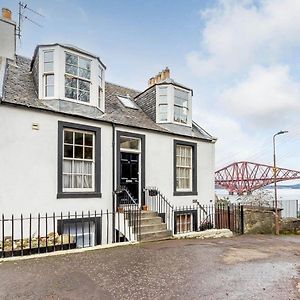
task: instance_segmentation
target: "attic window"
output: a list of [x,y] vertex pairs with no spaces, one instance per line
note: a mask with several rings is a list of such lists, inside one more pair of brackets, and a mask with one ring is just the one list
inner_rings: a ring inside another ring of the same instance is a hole
[[138,107],[134,101],[133,101],[128,97],[126,97],[118,96],[118,98],[125,107],[133,109],[138,109]]

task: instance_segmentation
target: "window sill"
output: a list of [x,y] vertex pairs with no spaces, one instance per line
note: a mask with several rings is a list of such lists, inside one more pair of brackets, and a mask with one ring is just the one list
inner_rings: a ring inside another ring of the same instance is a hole
[[66,198],[101,198],[102,196],[103,195],[99,192],[61,192],[57,193],[57,199]]
[[173,196],[187,196],[198,195],[198,192],[196,191],[174,191]]

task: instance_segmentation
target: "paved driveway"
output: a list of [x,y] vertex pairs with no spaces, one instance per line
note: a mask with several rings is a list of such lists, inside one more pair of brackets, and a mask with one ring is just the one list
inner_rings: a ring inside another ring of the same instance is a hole
[[109,249],[99,250],[76,254],[26,260],[14,262],[4,262],[0,264],[0,299],[177,299],[292,299],[300,299],[300,253],[300,237],[241,236],[229,239],[207,240],[186,240],[166,241]]

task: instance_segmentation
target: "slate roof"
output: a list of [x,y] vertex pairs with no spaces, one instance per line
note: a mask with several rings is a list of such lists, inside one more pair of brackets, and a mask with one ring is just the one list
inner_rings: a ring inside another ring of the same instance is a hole
[[[132,99],[141,94],[142,92],[106,82],[105,85],[105,113],[102,113],[98,108],[59,99],[55,100],[42,100],[38,99],[37,90],[35,86],[32,73],[30,70],[31,60],[22,56],[17,56],[16,60],[16,64],[9,64],[6,73],[4,80],[4,92],[2,102],[55,112],[63,113],[87,118],[97,120],[133,127],[158,131],[168,133],[176,133],[181,135],[209,140],[213,140],[212,136],[205,132],[200,130],[198,126],[193,125],[193,128],[185,128],[184,130],[179,126],[161,126],[155,123],[152,116],[148,116],[146,111],[142,110],[141,96],[137,102],[139,109],[131,109],[124,106],[120,101],[117,96],[130,96]],[[143,99],[147,104],[147,96]]]

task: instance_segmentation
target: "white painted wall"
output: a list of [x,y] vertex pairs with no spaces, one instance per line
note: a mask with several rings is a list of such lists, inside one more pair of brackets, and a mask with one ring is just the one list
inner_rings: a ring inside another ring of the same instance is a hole
[[[18,214],[54,212],[81,211],[107,209],[112,210],[111,192],[112,190],[112,171],[111,167],[112,157],[112,127],[104,123],[95,122],[77,118],[67,117],[60,115],[2,105],[0,105],[0,201],[1,213],[9,214],[14,213]],[[101,182],[102,198],[93,198],[57,199],[57,157],[58,121],[63,121],[101,127],[102,142],[101,173]],[[32,130],[32,124],[36,122],[39,126],[39,130]],[[102,141],[110,141],[106,143]]]
[[0,46],[1,44],[0,51],[0,56],[14,60],[15,58],[15,32],[16,26],[14,22],[4,19],[0,18]]
[[[170,203],[176,206],[187,205],[193,205],[192,200],[197,199],[202,204],[209,204],[214,198],[214,144],[200,141],[195,139],[180,136],[157,133],[150,131],[136,129],[132,130],[118,125],[117,130],[137,133],[145,135],[145,185],[147,186],[156,187],[166,196]],[[175,139],[185,141],[197,143],[197,187],[198,195],[186,196],[173,196],[173,142]]]
[[[96,121],[92,121],[34,110],[25,109],[6,105],[0,105],[0,203],[0,213],[11,214],[30,213],[60,212],[88,210],[112,209],[112,125]],[[214,199],[214,144],[179,136],[174,136],[145,130],[131,129],[121,126],[116,126],[116,130],[145,134],[145,186],[157,186],[173,205],[192,205],[192,200],[196,199],[203,204],[209,204],[209,201]],[[101,128],[101,186],[102,198],[91,198],[57,199],[57,151],[58,121],[70,122],[99,127]],[[173,196],[173,139],[196,142],[198,146],[197,151],[198,156],[197,163],[197,182],[198,196]],[[39,130],[32,130],[32,123],[38,123]]]

